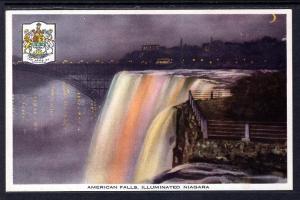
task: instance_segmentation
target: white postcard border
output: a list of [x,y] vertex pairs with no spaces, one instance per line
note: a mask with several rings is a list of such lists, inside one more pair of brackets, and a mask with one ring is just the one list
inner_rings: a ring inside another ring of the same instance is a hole
[[[6,97],[5,101],[6,109],[6,159],[6,192],[32,192],[37,191],[41,192],[52,191],[210,191],[233,190],[293,190],[293,102],[292,65],[292,9],[227,9],[225,10],[215,9],[213,10],[7,10],[5,15],[6,19],[5,27],[6,39],[6,67],[5,71],[6,83],[6,87],[5,91]],[[287,183],[257,184],[163,184],[159,185],[153,184],[13,184],[13,126],[12,122],[13,116],[12,107],[13,103],[12,76],[12,57],[13,53],[12,18],[13,15],[33,15],[39,15],[84,15],[113,15],[117,14],[126,15],[132,14],[145,15],[151,15],[182,14],[186,15],[193,14],[286,14],[287,52],[287,153],[287,159],[288,163],[287,172]],[[154,186],[169,186],[169,189],[152,188]],[[189,187],[189,189],[184,187]]]

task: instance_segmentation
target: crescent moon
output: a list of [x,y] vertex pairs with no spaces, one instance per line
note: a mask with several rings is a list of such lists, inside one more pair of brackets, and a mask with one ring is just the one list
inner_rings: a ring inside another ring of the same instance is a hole
[[272,23],[276,22],[277,18],[276,14],[272,14],[272,20],[268,23]]

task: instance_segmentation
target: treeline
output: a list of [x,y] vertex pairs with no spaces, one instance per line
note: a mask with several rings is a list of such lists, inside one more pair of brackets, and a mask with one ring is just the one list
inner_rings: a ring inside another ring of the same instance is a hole
[[255,73],[251,76],[242,78],[235,83],[231,88],[232,96],[228,98],[225,104],[227,108],[227,114],[233,118],[237,120],[262,121],[286,121],[287,107],[287,88],[286,71],[281,71],[279,72],[270,72],[266,73],[260,72]]

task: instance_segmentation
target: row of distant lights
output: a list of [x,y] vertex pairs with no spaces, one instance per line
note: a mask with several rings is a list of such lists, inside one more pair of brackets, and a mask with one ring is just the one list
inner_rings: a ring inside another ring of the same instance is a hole
[[[145,60],[141,61],[141,63],[147,64],[147,61],[143,61]],[[195,62],[198,60],[195,58],[193,58],[192,61]],[[202,58],[199,60],[202,62],[204,62],[204,59]],[[252,64],[254,64],[254,61],[252,60],[249,62]],[[235,62],[235,64],[238,64],[239,63],[237,59]],[[218,58],[215,60],[218,62],[221,60]],[[208,62],[211,64],[214,62],[211,60]],[[128,61],[129,63],[133,63],[133,61],[131,60]],[[246,62],[246,58],[243,58],[243,61]],[[267,61],[269,60],[264,60],[265,63],[269,62]],[[181,60],[184,61],[184,59]],[[172,62],[172,59],[171,60]]]
[[[65,64],[73,64],[73,62],[72,61],[64,60],[61,62],[56,61],[53,63],[60,64],[58,63]],[[89,62],[85,61],[87,62],[83,61],[85,60],[81,60],[77,62],[77,64],[85,63],[88,64]],[[94,62],[104,64],[105,62],[103,61],[97,60]],[[114,60],[110,60],[109,63],[113,63],[116,61]],[[195,62],[198,60],[195,58],[193,58],[192,61]],[[204,62],[204,59],[202,58],[199,60],[202,62]],[[254,61],[252,60],[249,62],[252,64],[254,64]],[[221,60],[218,57],[216,60],[217,62]],[[144,61],[141,62],[147,64],[147,61],[142,60]],[[212,64],[213,62],[214,61],[210,60],[209,63]],[[130,60],[127,62],[131,63],[134,61]],[[24,61],[17,61],[17,63],[21,63]],[[243,58],[243,61],[246,62],[246,58]],[[236,59],[235,64],[238,64],[238,60],[237,61]],[[264,60],[265,63],[269,61],[265,60]],[[181,60],[184,61],[184,59]],[[74,62],[75,65],[76,62]]]
[[[192,61],[195,62],[198,60],[195,58],[193,58]],[[206,60],[202,58],[201,57],[200,61],[203,62]],[[235,64],[238,64],[240,62],[237,60],[235,60]],[[218,62],[221,60],[218,58],[216,58],[216,61]],[[252,60],[249,62],[252,64],[254,64],[254,61]],[[211,64],[214,62],[211,60],[208,62]],[[246,58],[241,59],[245,62],[246,62]],[[269,61],[265,59],[264,62],[266,63]],[[181,60],[184,61],[184,60],[185,59]]]
[[[72,61],[64,60],[63,60],[62,64],[68,63],[71,64],[73,63]],[[81,60],[76,63],[81,64],[79,63],[84,63],[88,64],[90,62],[87,61]],[[103,61],[99,60],[95,60],[95,63],[102,63],[100,64],[106,63],[106,62],[102,60]],[[108,61],[108,62],[112,63],[116,61],[112,59]],[[54,62],[57,63],[59,62]],[[77,62],[74,62],[74,64],[75,63]]]
[[[62,64],[76,64],[74,63],[80,64],[84,63],[88,64],[90,62],[82,60],[81,60],[77,62],[73,62],[68,60],[64,60],[61,62],[56,61],[53,63],[57,64],[61,63]],[[95,60],[95,63],[100,63],[102,64],[107,63],[107,62],[103,61],[99,60]],[[108,63],[114,63],[116,61],[112,59],[110,61],[109,59]],[[22,61],[17,61],[17,64],[22,63],[24,62]]]

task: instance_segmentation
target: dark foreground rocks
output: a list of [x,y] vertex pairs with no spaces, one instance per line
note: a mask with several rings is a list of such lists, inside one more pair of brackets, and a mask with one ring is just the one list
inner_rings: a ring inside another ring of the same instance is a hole
[[150,183],[157,184],[168,184],[172,183],[177,184],[211,184],[234,183],[286,183],[286,178],[278,174],[271,174],[253,175],[239,169],[233,166],[220,164],[202,163],[191,163],[177,166],[157,176],[150,181]]

